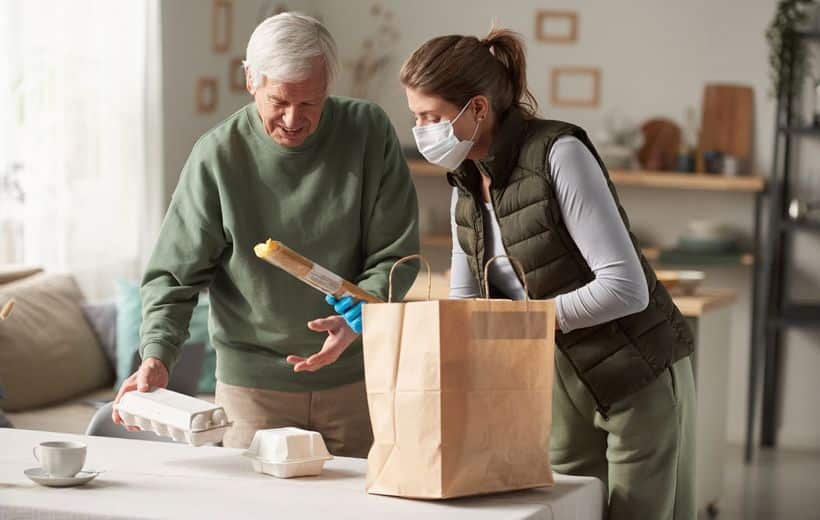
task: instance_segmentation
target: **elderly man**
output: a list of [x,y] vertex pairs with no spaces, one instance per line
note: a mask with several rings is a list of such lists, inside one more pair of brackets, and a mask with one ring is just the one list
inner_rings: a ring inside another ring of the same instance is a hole
[[[327,95],[337,65],[336,46],[327,29],[311,17],[287,13],[268,18],[255,29],[248,44],[245,66],[248,91],[254,100],[198,139],[183,170],[142,283],[143,313],[139,370],[124,382],[116,399],[126,392],[167,386],[169,370],[178,359],[198,293],[208,287],[211,301],[210,333],[217,355],[216,402],[224,407],[234,426],[225,434],[224,446],[246,447],[257,429],[293,426],[319,431],[334,455],[366,457],[372,440],[364,383],[360,330],[360,303],[330,301],[342,315],[316,319],[331,310],[317,291],[253,256],[253,245],[271,236],[376,296],[386,298],[389,268],[400,258],[418,251],[417,199],[395,131],[384,112],[373,103]],[[418,267],[401,267],[394,274],[394,291],[403,296],[414,280]]]

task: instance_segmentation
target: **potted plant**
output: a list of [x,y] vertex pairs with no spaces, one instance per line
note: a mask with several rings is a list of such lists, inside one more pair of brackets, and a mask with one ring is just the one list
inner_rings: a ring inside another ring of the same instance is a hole
[[[772,88],[771,95],[776,97],[779,93],[790,96],[797,94],[806,70],[807,49],[803,42],[795,39],[795,32],[803,30],[817,30],[817,11],[818,3],[814,0],[779,0],[775,14],[766,32],[766,36],[769,46],[769,61],[771,68]],[[791,84],[787,84],[789,76],[789,63],[793,64]]]

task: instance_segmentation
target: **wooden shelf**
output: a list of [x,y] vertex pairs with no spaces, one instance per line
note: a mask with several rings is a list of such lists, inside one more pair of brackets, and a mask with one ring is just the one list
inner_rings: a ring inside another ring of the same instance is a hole
[[447,247],[451,246],[451,236],[448,234],[422,234],[420,240],[422,246],[432,246]]
[[[696,261],[691,263],[673,265],[711,266],[734,265],[751,266],[754,262],[754,256],[745,252],[744,254],[736,255],[715,256],[703,255],[703,257],[709,260],[702,263]],[[421,236],[421,242],[422,246],[435,247],[451,247],[451,239],[450,235],[425,234]],[[644,256],[651,262],[658,262],[661,256],[661,249],[656,247],[647,247],[642,249]]]
[[412,159],[407,161],[410,171],[413,175],[420,176],[440,177],[444,178],[447,172],[447,170],[441,167],[431,164],[426,161],[417,159]]
[[[748,252],[742,254],[712,255],[706,254],[700,256],[705,260],[702,262],[694,261],[684,263],[662,264],[668,266],[704,266],[715,267],[736,265],[751,266],[754,264],[754,256]],[[653,247],[646,247],[641,250],[649,262],[659,262],[661,257],[661,248]]]
[[764,191],[766,187],[766,180],[759,176],[740,176],[732,177],[715,174],[641,171],[614,170],[609,173],[614,184],[622,186],[633,186],[653,188],[715,191],[736,192],[744,192],[755,193]]
[[[759,176],[741,176],[731,177],[714,174],[647,171],[614,170],[610,172],[610,177],[616,185],[655,188],[718,191],[755,193],[764,191],[766,187],[766,179]],[[421,177],[442,177],[447,173],[445,169],[430,164],[422,160],[409,160],[408,164],[412,174]]]

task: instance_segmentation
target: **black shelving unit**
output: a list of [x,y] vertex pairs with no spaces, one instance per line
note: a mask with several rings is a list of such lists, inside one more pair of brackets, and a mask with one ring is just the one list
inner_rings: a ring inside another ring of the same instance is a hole
[[775,325],[782,327],[787,326],[814,327],[820,327],[820,305],[814,304],[790,304],[783,307],[779,316],[774,317]]
[[[820,137],[820,128],[801,125],[794,121],[795,103],[792,84],[802,79],[794,76],[794,52],[788,52],[789,59],[784,51],[781,55],[781,77],[785,77],[777,93],[777,100],[773,164],[770,186],[769,224],[760,275],[761,290],[757,291],[754,306],[762,320],[755,320],[750,364],[746,443],[746,462],[750,461],[753,454],[756,401],[760,364],[763,366],[761,426],[760,444],[764,447],[776,446],[776,428],[779,404],[779,394],[784,329],[791,327],[820,327],[820,303],[798,303],[790,300],[788,293],[796,233],[820,233],[820,221],[794,221],[787,214],[788,204],[792,197],[790,180],[795,139]],[[820,32],[793,32],[786,36],[786,45],[791,46],[807,44],[811,40],[820,41]]]
[[820,231],[820,221],[811,220],[795,221],[787,220],[781,223],[781,232],[787,233],[796,231],[800,230],[813,231]]
[[782,133],[786,133],[795,136],[820,136],[820,128],[812,126],[806,127],[805,125],[800,127],[781,127],[780,130]]

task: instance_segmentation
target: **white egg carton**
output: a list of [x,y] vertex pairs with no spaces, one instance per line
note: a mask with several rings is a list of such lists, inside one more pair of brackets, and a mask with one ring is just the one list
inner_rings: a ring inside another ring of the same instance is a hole
[[319,475],[322,471],[325,462],[333,458],[328,452],[322,436],[317,432],[291,427],[257,431],[248,449],[243,454],[251,459],[254,470],[280,478],[287,478]]
[[129,426],[135,426],[147,431],[152,431],[159,436],[171,437],[176,441],[184,441],[194,446],[221,442],[226,430],[233,424],[229,421],[223,408],[207,401],[165,389],[159,388],[149,392],[132,391],[124,394],[119,403],[115,406],[124,423]]

